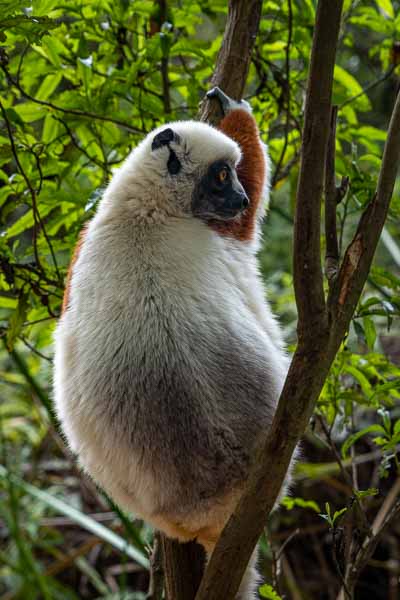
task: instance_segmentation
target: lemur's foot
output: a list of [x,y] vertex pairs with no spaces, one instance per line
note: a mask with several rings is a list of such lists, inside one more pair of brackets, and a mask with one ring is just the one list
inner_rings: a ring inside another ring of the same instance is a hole
[[206,95],[208,99],[215,98],[219,101],[221,106],[222,110],[225,115],[231,111],[237,109],[241,109],[251,113],[251,108],[249,103],[243,99],[239,102],[232,99],[228,96],[218,87],[215,87],[208,91]]

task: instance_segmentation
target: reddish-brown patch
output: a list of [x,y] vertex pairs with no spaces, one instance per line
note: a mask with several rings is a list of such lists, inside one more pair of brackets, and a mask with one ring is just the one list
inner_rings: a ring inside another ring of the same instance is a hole
[[230,112],[220,123],[219,129],[238,143],[242,152],[242,157],[237,169],[238,176],[250,200],[250,205],[237,220],[228,222],[214,221],[209,222],[210,226],[221,235],[229,236],[241,241],[249,241],[253,236],[255,228],[257,210],[262,197],[266,165],[264,151],[260,140],[258,128],[253,116],[243,109],[237,109]]
[[76,262],[79,256],[79,253],[83,244],[87,229],[87,224],[82,229],[79,235],[78,241],[75,246],[73,254],[68,270],[66,284],[64,292],[62,307],[61,312],[61,316],[65,312],[68,307],[70,294],[70,289],[72,277],[73,269]]

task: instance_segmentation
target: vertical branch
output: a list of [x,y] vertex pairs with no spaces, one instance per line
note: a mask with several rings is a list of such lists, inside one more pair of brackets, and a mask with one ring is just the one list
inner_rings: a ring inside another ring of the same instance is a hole
[[339,250],[337,234],[336,211],[337,199],[335,177],[335,146],[336,136],[337,106],[332,107],[330,134],[327,155],[325,174],[325,231],[326,243],[325,266],[325,273],[330,286],[338,271],[339,254]]
[[[218,86],[231,98],[238,100],[242,98],[250,64],[251,56],[259,26],[261,16],[262,0],[230,0],[227,22],[221,47],[217,60],[213,76],[210,83],[210,87]],[[200,119],[215,125],[223,116],[218,102],[205,99],[200,110]]]
[[348,564],[345,581],[342,588],[337,596],[337,600],[346,600],[346,593],[353,597],[355,586],[362,571],[366,566],[369,560],[372,556],[384,531],[398,519],[400,514],[400,477],[398,477],[389,493],[383,503],[373,522],[370,530],[367,534],[361,546],[352,561]]
[[340,19],[343,2],[339,0],[331,1],[320,0],[317,11],[307,90],[302,149],[302,157],[297,194],[294,237],[294,284],[299,316],[298,333],[300,343],[308,337],[316,335],[316,331],[326,324],[326,316],[320,250],[320,206],[331,113],[331,99],[336,48],[340,24]]
[[383,155],[381,168],[376,191],[374,195],[361,217],[355,234],[345,253],[338,276],[331,290],[329,301],[335,308],[335,333],[337,337],[344,335],[355,309],[372,263],[373,258],[386,218],[400,161],[400,94],[398,94],[391,118]]
[[162,600],[163,596],[164,578],[162,560],[162,545],[161,534],[155,531],[152,551],[150,559],[150,579],[148,592],[146,596],[147,600]]
[[201,546],[193,542],[183,544],[163,536],[161,537],[164,562],[165,590],[167,600],[190,600],[194,599],[202,578],[205,562],[205,554]]
[[338,109],[337,105],[332,107],[330,134],[327,152],[325,175],[325,231],[326,243],[325,266],[325,275],[331,288],[339,271],[339,259],[340,255],[337,232],[336,207],[346,195],[349,183],[349,178],[343,175],[340,185],[336,187],[335,166],[336,125]]

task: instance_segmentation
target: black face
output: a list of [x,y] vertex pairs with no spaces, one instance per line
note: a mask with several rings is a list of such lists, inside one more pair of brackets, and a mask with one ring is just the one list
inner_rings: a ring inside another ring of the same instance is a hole
[[243,187],[239,181],[235,170],[223,161],[215,161],[208,169],[206,173],[194,189],[192,200],[192,210],[194,215],[206,219],[215,219],[228,220],[234,218],[249,206],[249,200]]

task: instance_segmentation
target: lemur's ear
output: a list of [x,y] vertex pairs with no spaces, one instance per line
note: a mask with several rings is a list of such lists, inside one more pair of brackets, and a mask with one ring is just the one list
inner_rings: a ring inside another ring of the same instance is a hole
[[173,142],[178,144],[180,143],[180,139],[179,135],[170,128],[167,128],[158,133],[154,138],[152,142],[152,152],[164,146],[168,147],[170,154],[167,164],[168,172],[172,175],[178,174],[182,166],[176,154],[170,146],[170,143]]
[[180,143],[180,137],[171,128],[167,128],[158,133],[154,138],[152,144],[152,151],[162,147],[162,146],[169,145],[171,142]]

